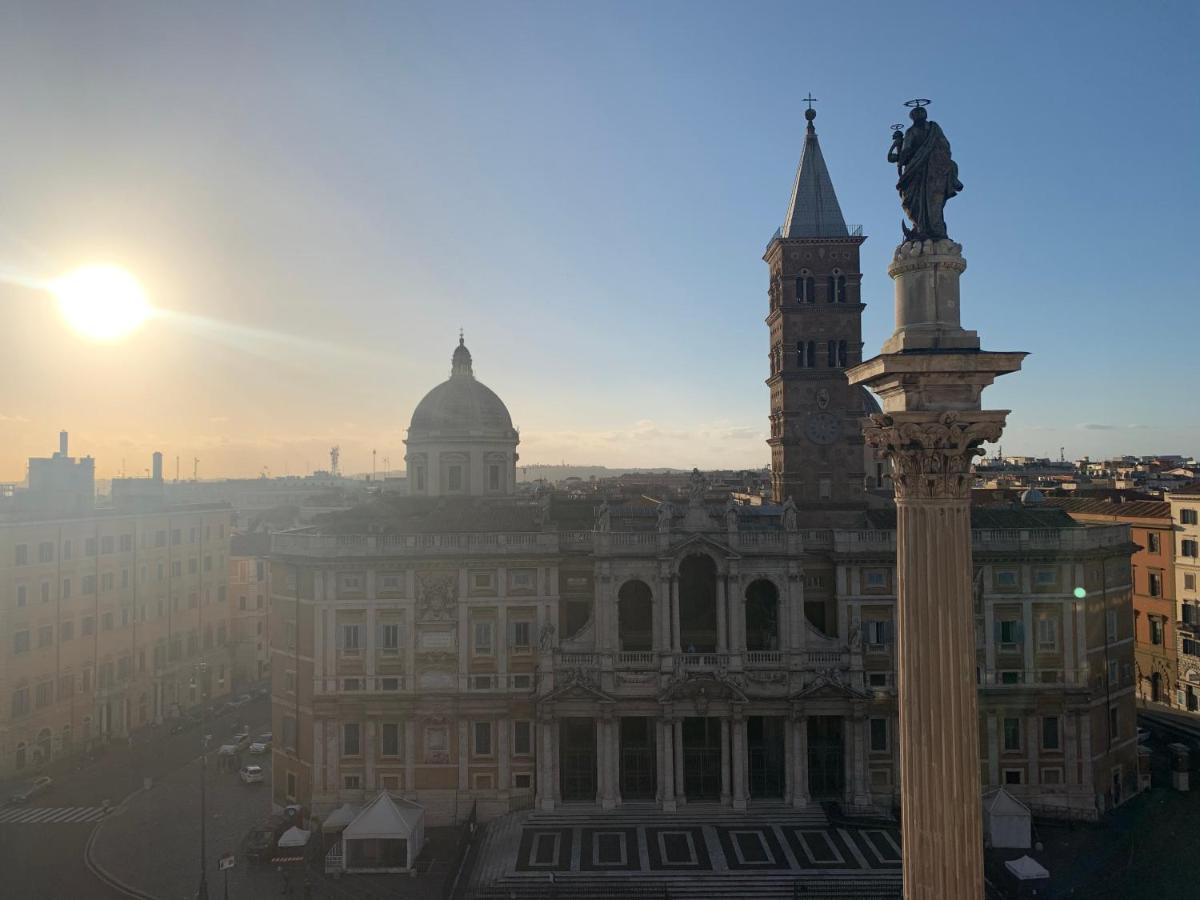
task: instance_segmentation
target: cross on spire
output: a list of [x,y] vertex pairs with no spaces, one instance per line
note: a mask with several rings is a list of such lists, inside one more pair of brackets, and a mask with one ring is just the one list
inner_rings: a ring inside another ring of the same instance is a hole
[[808,109],[811,110],[813,102],[818,102],[817,98],[813,98],[810,91],[808,96],[801,99],[808,104]]

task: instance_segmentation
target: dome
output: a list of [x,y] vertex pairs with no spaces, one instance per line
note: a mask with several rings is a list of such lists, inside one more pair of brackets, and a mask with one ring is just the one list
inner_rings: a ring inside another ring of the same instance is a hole
[[488,435],[509,437],[515,435],[510,414],[502,400],[490,389],[476,379],[473,374],[471,355],[460,336],[459,344],[455,349],[452,359],[452,373],[450,378],[427,393],[417,406],[412,417],[409,430],[410,439],[417,433],[434,433],[450,435]]
[[1035,488],[1030,488],[1021,492],[1019,499],[1022,505],[1035,505],[1045,502],[1045,496],[1041,491]]

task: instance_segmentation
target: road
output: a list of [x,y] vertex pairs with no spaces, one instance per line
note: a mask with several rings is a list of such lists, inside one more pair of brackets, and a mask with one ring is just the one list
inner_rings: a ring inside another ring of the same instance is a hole
[[[2,894],[16,898],[79,898],[113,900],[126,896],[97,879],[84,862],[84,850],[96,821],[70,821],[90,817],[85,810],[100,807],[106,799],[115,805],[142,786],[145,776],[161,781],[196,759],[200,752],[200,730],[196,728],[172,736],[165,725],[142,732],[131,747],[122,742],[113,743],[104,757],[80,769],[55,774],[52,788],[29,803],[29,813],[19,817],[25,821],[3,821],[17,815],[7,807],[0,810],[0,872],[4,873]],[[213,735],[213,745],[219,745],[239,723],[248,725],[253,735],[270,729],[269,698],[263,697],[208,722],[205,730]],[[180,807],[189,810],[195,808],[189,797]],[[153,842],[147,834],[146,851],[152,853]],[[216,768],[210,756],[210,772]],[[193,865],[191,859],[179,863]]]

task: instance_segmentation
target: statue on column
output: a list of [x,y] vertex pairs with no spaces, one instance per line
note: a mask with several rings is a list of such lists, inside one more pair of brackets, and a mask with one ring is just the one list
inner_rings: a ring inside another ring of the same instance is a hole
[[906,102],[912,123],[906,132],[899,125],[893,126],[893,141],[887,156],[888,161],[897,165],[899,176],[897,187],[904,211],[914,227],[910,229],[902,223],[902,229],[906,241],[944,240],[948,238],[944,215],[944,203],[964,188],[958,177],[958,167],[951,157],[950,145],[939,125],[928,118],[925,108],[930,101],[919,99]]

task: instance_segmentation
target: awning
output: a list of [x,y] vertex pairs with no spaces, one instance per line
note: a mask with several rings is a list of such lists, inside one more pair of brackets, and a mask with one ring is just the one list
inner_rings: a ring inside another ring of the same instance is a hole
[[300,829],[299,827],[293,826],[286,831],[279,839],[277,846],[281,848],[293,848],[306,846],[311,836],[311,832]]
[[1008,871],[1022,881],[1049,878],[1050,872],[1030,857],[1026,855],[1014,860],[1005,861],[1005,866]]
[[349,825],[356,818],[359,813],[359,809],[347,803],[334,811],[322,822],[322,830],[328,832],[342,829]]

